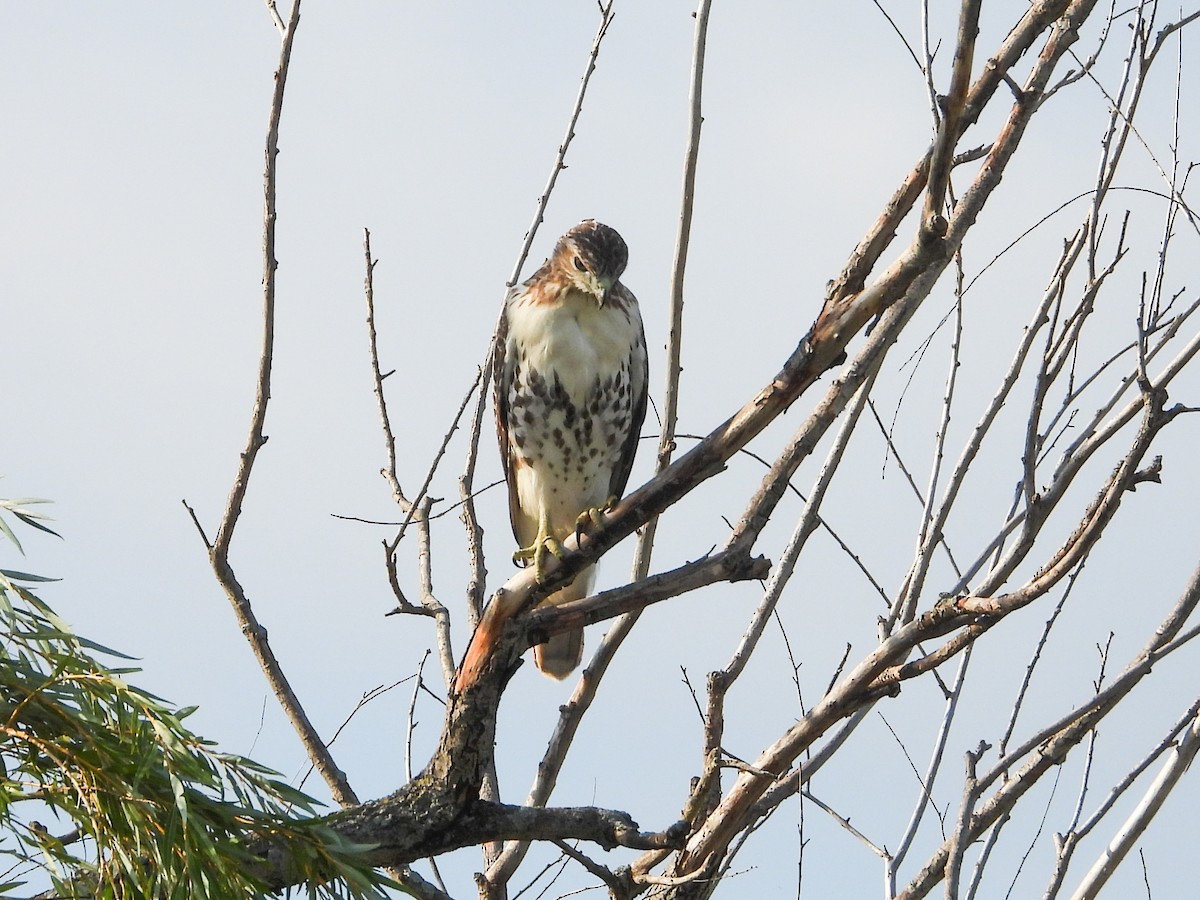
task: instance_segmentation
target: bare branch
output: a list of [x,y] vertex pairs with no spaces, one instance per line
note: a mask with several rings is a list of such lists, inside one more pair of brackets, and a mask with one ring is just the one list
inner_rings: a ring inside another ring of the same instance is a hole
[[[435,855],[497,839],[558,841],[579,840],[593,843],[607,850],[620,847],[642,850],[671,849],[681,847],[687,833],[686,823],[678,822],[661,832],[645,832],[624,812],[593,807],[572,807],[541,809],[476,801],[461,806],[453,822],[435,822],[440,813],[434,808],[414,809],[411,796],[402,792],[391,797],[373,801],[333,814],[326,822],[347,840],[364,846],[364,860],[376,866],[403,867],[423,857]],[[268,849],[261,876],[274,891],[290,885],[295,876],[287,867],[285,855]]]
[[600,7],[600,21],[580,84],[564,137],[559,146],[558,151],[545,187],[539,198],[532,223],[526,233],[520,253],[507,284],[509,288],[516,285],[520,278],[520,274],[537,233],[560,173],[566,169],[565,160],[570,145],[575,136],[575,129],[580,117],[591,77],[595,70],[602,43],[615,16],[613,10],[614,0],[610,0]]
[[1071,897],[1081,900],[1091,900],[1098,895],[1101,889],[1132,847],[1136,843],[1200,750],[1200,716],[1196,716],[1185,734],[1169,753],[1167,760],[1139,803],[1087,873]]
[[486,391],[487,378],[481,367],[478,377],[485,386],[473,414],[469,452],[465,470],[458,480],[462,510],[460,518],[465,530],[470,573],[466,593],[466,601],[468,625],[473,630],[478,624],[484,604],[487,572],[483,549],[483,531],[479,524],[474,502],[475,493],[473,486],[478,444],[481,435]]
[[976,750],[968,752],[965,757],[966,775],[962,800],[956,824],[949,841],[946,869],[946,897],[956,899],[959,895],[959,880],[964,853],[970,842],[969,831],[972,814],[980,793],[980,787],[976,775],[977,762],[991,746],[981,741]]
[[364,292],[367,308],[367,323],[369,346],[369,357],[373,379],[373,386],[385,441],[386,465],[381,473],[392,490],[394,502],[404,511],[410,509],[411,503],[405,495],[398,480],[395,438],[392,429],[385,396],[383,382],[386,376],[381,371],[375,322],[373,274],[377,262],[372,255],[369,229],[363,228],[365,265]]
[[[243,451],[226,508],[210,550],[210,561],[217,579],[230,601],[241,629],[248,641],[275,695],[314,764],[328,785],[336,801],[344,806],[357,803],[358,799],[313,726],[269,645],[266,630],[257,620],[250,603],[229,562],[229,551],[258,452],[267,440],[263,430],[270,395],[275,323],[275,275],[278,264],[275,255],[276,194],[276,165],[284,93],[293,44],[300,17],[300,0],[294,0],[287,24],[283,32],[279,62],[275,72],[265,151],[263,257],[263,336],[255,398],[247,443]],[[272,3],[267,5],[278,22]]]
[[1054,835],[1057,857],[1054,871],[1045,895],[1053,896],[1058,892],[1067,873],[1067,868],[1080,841],[1093,831],[1125,793],[1148,768],[1167,751],[1176,748],[1178,736],[1200,715],[1200,699],[1197,699],[1174,724],[1163,739],[1111,789],[1105,799],[1084,823],[1068,833]]
[[890,860],[890,855],[887,850],[877,845],[851,824],[849,819],[842,816],[810,792],[806,790],[801,792],[805,799],[813,803],[832,818],[843,828],[867,847],[873,853],[886,861]]
[[[1113,682],[1090,701],[1032,737],[999,761],[978,779],[981,793],[1003,777],[1002,785],[974,813],[967,838],[973,840],[1007,814],[1021,797],[1051,768],[1060,764],[1068,752],[1144,678],[1165,652],[1169,652],[1172,641],[1200,602],[1200,569],[1196,569],[1181,597],[1142,650]],[[897,895],[897,900],[911,900],[923,896],[942,878],[951,849],[944,843],[905,890]],[[1028,760],[1018,765],[1028,755]]]
[[928,183],[922,224],[936,234],[944,233],[945,226],[942,211],[953,162],[955,145],[961,133],[961,123],[964,116],[977,35],[981,0],[964,0],[960,10],[960,21],[950,91],[946,98],[938,132],[930,159]]
[[436,598],[433,592],[430,517],[430,512],[434,499],[426,495],[421,501],[419,511],[416,518],[418,530],[418,565],[422,602],[422,607],[434,617],[439,659],[445,685],[449,686],[453,682],[455,666],[451,641],[449,610]]

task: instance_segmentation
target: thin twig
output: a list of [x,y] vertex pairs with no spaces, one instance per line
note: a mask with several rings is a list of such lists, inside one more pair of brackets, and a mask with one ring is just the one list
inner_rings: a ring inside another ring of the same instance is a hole
[[620,881],[611,870],[597,863],[562,840],[556,840],[551,842],[556,846],[566,855],[577,862],[593,875],[610,887],[615,894],[623,889]]
[[405,516],[392,540],[384,542],[389,579],[397,596],[398,602],[403,612],[413,611],[404,599],[399,587],[395,556],[396,551],[408,528],[416,516],[423,500],[427,497],[428,491],[442,459],[469,403],[472,396],[478,388],[482,395],[481,374],[477,373],[476,377],[463,398],[428,468],[422,483],[405,510]]
[[887,850],[873,842],[860,831],[852,825],[849,819],[840,815],[834,809],[807,790],[800,792],[806,800],[810,801],[836,821],[844,829],[861,842],[873,853],[886,861],[890,859],[890,855]]
[[935,496],[939,486],[958,376],[963,330],[963,265],[961,251],[955,254],[956,281],[954,315],[954,333],[951,344],[950,363],[942,405],[942,415],[934,442],[934,453],[922,511],[921,525],[918,537],[917,557],[911,567],[902,592],[889,617],[889,623],[910,621],[915,613],[918,598],[924,588],[924,581],[936,547],[943,545],[956,575],[961,576],[961,572],[939,527],[935,530],[933,526]]
[[[334,732],[327,742],[327,746],[332,747],[356,715],[371,702],[410,680],[415,676],[410,675],[386,685],[379,685],[363,693],[354,706]],[[296,787],[302,789],[315,768],[310,761]],[[444,703],[440,698],[435,697],[439,702]]]
[[945,817],[934,801],[932,795],[933,787],[940,772],[945,750],[971,659],[972,648],[968,648],[964,653],[948,696],[929,764],[924,775],[920,780],[921,788],[915,808],[887,868],[889,895],[894,894],[896,875],[915,839],[926,810],[932,804],[945,838]]
[[386,465],[381,473],[391,488],[394,500],[403,511],[407,511],[412,505],[405,495],[399,482],[397,468],[396,443],[390,421],[383,383],[386,376],[381,370],[375,321],[373,273],[377,263],[372,254],[369,229],[363,228],[365,265],[364,292],[367,308],[367,324],[370,362],[373,380],[373,386],[385,441]]

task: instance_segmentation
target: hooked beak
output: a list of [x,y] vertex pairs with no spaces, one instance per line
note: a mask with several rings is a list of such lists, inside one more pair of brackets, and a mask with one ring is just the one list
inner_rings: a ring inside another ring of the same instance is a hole
[[599,278],[597,284],[598,289],[597,296],[600,307],[604,307],[607,303],[611,294],[612,288],[615,282],[614,278]]

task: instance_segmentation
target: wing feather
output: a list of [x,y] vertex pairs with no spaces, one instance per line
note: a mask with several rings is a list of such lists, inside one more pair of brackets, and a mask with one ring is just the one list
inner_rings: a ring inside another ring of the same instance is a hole
[[517,465],[509,432],[509,399],[516,360],[509,358],[508,349],[509,314],[507,306],[519,288],[511,292],[505,303],[505,309],[498,327],[493,362],[493,378],[496,427],[503,471],[508,489],[510,519],[515,537],[520,541],[520,537],[517,533],[517,524],[522,518],[516,475]]
[[620,291],[619,302],[636,317],[637,331],[637,342],[632,349],[630,364],[631,416],[628,433],[610,480],[609,494],[619,499],[623,496],[633,465],[647,408],[648,394],[648,354],[645,336],[635,296],[622,284],[618,281],[613,290]]

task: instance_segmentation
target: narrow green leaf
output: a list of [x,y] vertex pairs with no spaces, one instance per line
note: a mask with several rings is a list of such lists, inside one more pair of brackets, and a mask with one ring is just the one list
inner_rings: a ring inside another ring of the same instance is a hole
[[61,539],[61,535],[52,529],[38,521],[40,519],[46,519],[47,517],[29,513],[24,511],[12,510],[11,512],[24,523],[40,531],[44,532]]
[[61,579],[37,575],[14,570],[0,569],[0,573],[12,580],[36,583],[47,583],[60,581]]
[[0,532],[11,540],[14,544],[19,552],[24,556],[24,550],[19,540],[9,526],[8,526],[3,517],[0,517]]

